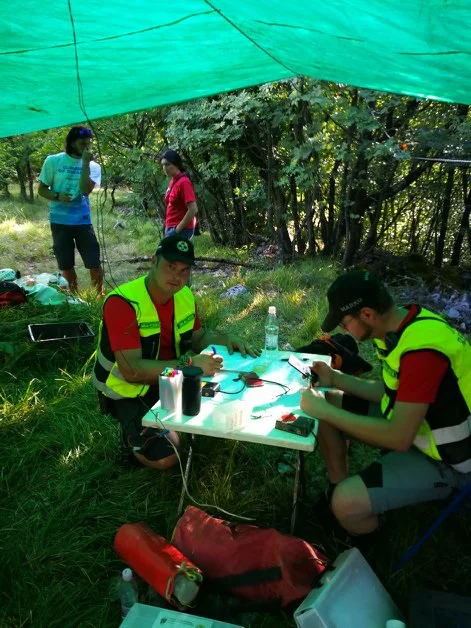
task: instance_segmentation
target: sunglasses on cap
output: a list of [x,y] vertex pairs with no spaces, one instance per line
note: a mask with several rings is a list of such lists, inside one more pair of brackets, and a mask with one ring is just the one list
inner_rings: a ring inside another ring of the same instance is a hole
[[90,129],[86,128],[82,128],[78,130],[78,135],[81,137],[86,137],[91,138],[92,136],[92,132]]

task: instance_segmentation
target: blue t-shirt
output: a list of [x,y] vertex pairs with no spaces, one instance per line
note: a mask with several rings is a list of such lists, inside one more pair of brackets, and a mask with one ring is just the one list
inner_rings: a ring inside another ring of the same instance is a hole
[[[67,225],[74,225],[91,224],[89,197],[80,193],[79,184],[82,168],[82,159],[73,158],[64,152],[48,156],[43,165],[39,178],[41,182],[49,187],[52,191],[71,195],[74,199],[68,203],[56,201],[50,201],[50,222]],[[95,162],[90,162],[90,178],[99,186],[101,182],[101,167]]]

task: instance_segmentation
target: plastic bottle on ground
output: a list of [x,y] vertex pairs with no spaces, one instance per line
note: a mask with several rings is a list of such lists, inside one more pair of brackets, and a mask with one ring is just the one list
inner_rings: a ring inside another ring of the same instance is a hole
[[121,603],[122,617],[125,618],[131,608],[138,600],[137,584],[133,576],[132,569],[127,568],[122,571],[120,586],[120,599]]
[[278,346],[279,326],[276,313],[276,306],[270,306],[268,310],[268,315],[265,326],[265,352],[269,355],[278,351]]

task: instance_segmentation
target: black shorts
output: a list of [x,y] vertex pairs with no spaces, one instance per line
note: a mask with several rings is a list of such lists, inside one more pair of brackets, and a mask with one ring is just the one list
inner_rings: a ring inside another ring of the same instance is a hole
[[158,393],[151,388],[145,396],[141,397],[118,400],[111,400],[98,391],[99,404],[102,412],[111,414],[121,425],[124,443],[130,450],[135,451],[151,461],[157,461],[174,454],[174,448],[162,434],[162,430],[156,428],[142,427],[142,418],[158,400]]
[[381,415],[379,404],[373,403],[366,400],[347,393],[342,394],[342,409],[352,413],[367,416],[375,416],[380,417]]
[[51,223],[51,229],[53,241],[53,249],[57,262],[59,270],[68,270],[74,267],[75,263],[75,259],[74,252],[76,247],[83,261],[84,265],[87,269],[100,267],[100,248],[92,225],[67,225]]

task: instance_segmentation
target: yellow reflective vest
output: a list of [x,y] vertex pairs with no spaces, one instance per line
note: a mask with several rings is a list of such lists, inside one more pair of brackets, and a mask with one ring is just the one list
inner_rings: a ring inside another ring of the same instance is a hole
[[[132,306],[135,312],[141,340],[142,356],[145,359],[157,360],[159,354],[160,342],[160,331],[161,327],[156,308],[147,290],[145,281],[146,277],[141,277],[118,287],[107,295],[107,299],[113,296],[118,296]],[[119,368],[111,348],[106,325],[103,320],[100,326],[99,337],[93,376],[93,382],[96,388],[106,396],[112,399],[133,398],[145,395],[149,388],[147,384],[133,383],[126,381]],[[189,287],[185,286],[174,295],[174,308],[173,339],[176,358],[190,350],[196,311],[194,297]]]
[[374,341],[378,357],[380,359],[385,390],[381,403],[382,413],[387,419],[391,419],[399,383],[400,359],[407,353],[422,350],[430,350],[439,352],[447,358],[449,366],[440,385],[435,402],[431,403],[414,441],[414,445],[425,454],[436,460],[442,461],[463,473],[471,472],[471,344],[442,318],[436,314],[420,307],[417,313],[391,341],[385,343],[379,340]]

